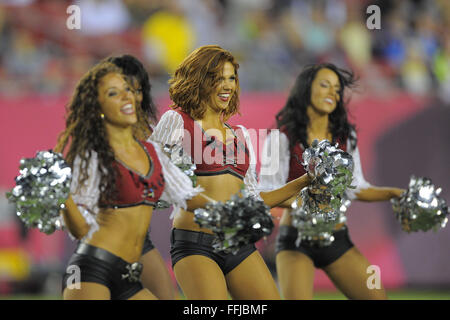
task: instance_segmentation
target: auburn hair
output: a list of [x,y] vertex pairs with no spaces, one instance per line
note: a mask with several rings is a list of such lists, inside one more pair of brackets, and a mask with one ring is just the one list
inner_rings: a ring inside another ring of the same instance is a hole
[[232,54],[228,51],[216,45],[207,45],[198,48],[185,58],[175,71],[172,77],[168,82],[170,85],[169,92],[171,100],[175,103],[170,106],[174,109],[178,108],[187,113],[195,120],[202,119],[207,107],[207,101],[220,81],[224,64],[229,61],[234,67],[236,80],[236,89],[230,101],[228,108],[222,112],[223,119],[226,120],[237,113],[239,113],[239,97],[240,91],[238,73],[239,65]]

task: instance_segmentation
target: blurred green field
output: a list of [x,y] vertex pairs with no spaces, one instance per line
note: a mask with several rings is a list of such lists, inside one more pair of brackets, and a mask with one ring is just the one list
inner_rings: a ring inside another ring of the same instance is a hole
[[[450,300],[450,291],[445,291],[423,290],[397,290],[393,291],[387,291],[388,298],[392,300]],[[339,292],[334,291],[332,292],[316,292],[314,299],[317,300],[348,300],[345,296]]]
[[[394,291],[388,291],[388,298],[391,300],[450,300],[450,291],[422,290],[396,290]],[[9,296],[0,296],[0,300],[61,300],[61,296],[43,295],[13,295]],[[315,293],[314,300],[347,300],[346,297],[339,292],[333,291],[330,292],[322,291]]]

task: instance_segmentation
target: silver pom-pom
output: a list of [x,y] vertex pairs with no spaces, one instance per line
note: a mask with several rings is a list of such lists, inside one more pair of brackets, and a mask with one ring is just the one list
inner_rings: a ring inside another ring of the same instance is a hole
[[[194,187],[196,186],[197,182],[197,176],[195,175],[196,165],[192,163],[190,157],[185,154],[181,146],[174,145],[170,145],[166,144],[163,149],[163,150],[169,157],[172,163],[180,169],[185,174],[190,178]],[[158,200],[155,207],[156,210],[166,209],[171,207],[171,204],[169,202],[162,200]]]
[[155,208],[156,210],[160,210],[170,208],[171,206],[172,205],[168,202],[164,200],[158,200],[156,203]]
[[439,196],[442,190],[441,188],[436,188],[428,178],[411,176],[408,189],[398,198],[392,198],[391,203],[397,218],[401,224],[403,230],[408,232],[427,231],[431,229],[436,231],[440,228],[444,228],[448,220],[449,209],[445,200]]
[[[353,177],[353,159],[350,154],[339,149],[337,144],[333,146],[328,140],[323,140],[319,142],[316,138],[312,143],[311,147],[306,149],[303,154],[303,166],[308,173],[313,179],[309,189],[313,193],[321,195],[328,198],[332,204],[333,198],[344,194],[347,188],[352,188],[351,184]],[[339,202],[337,200],[333,208],[337,210]]]
[[39,151],[34,158],[24,158],[20,160],[20,170],[19,175],[15,178],[16,186],[9,192],[6,195],[9,201],[15,204],[17,214],[27,227],[36,227],[42,232],[49,234],[53,233],[57,229],[61,229],[60,210],[64,208],[64,204],[69,195],[71,179],[71,169],[65,161],[62,155],[51,151]]
[[170,145],[166,144],[163,149],[165,153],[169,155],[172,163],[175,165],[182,171],[190,178],[192,182],[195,188],[197,184],[197,176],[195,175],[196,165],[192,162],[190,157],[184,153],[183,147],[179,145],[173,144],[175,145]]
[[245,190],[241,190],[241,196],[238,194],[232,196],[230,200],[224,202],[209,203],[203,208],[194,210],[194,221],[202,227],[210,229],[215,233],[216,238],[212,246],[216,252],[224,252],[236,254],[242,246],[258,241],[263,237],[271,234],[274,226],[270,212],[270,208],[261,201],[250,195]]
[[303,241],[312,242],[316,245],[321,246],[328,246],[334,241],[333,232],[337,224],[344,223],[346,220],[345,214],[350,204],[350,200],[346,196],[346,192],[347,188],[353,188],[351,184],[353,177],[353,160],[351,155],[337,148],[337,145],[333,146],[326,140],[319,141],[315,139],[310,148],[306,149],[303,154],[303,165],[308,173],[312,178],[311,184],[303,189],[299,195],[303,201],[299,208],[296,201],[292,204],[293,209],[291,213],[293,220],[292,225],[298,229],[297,247]]

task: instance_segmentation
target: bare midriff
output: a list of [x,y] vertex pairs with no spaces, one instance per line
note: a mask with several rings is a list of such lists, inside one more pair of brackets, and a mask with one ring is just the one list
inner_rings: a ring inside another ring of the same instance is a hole
[[[215,200],[224,202],[230,199],[232,195],[237,194],[241,189],[244,184],[242,180],[230,174],[219,174],[221,175],[207,176],[197,176],[197,184],[205,190],[203,193],[207,196]],[[196,223],[194,221],[194,213],[181,209],[174,218],[173,225],[174,228],[194,231],[198,231],[211,234],[213,233],[210,229],[202,228]]]
[[153,207],[146,205],[141,205],[126,208],[112,209],[104,209],[99,212],[96,219],[100,227],[98,231],[94,233],[91,239],[85,242],[91,245],[104,249],[130,263],[138,261],[141,257],[143,244],[148,230],[153,210]]

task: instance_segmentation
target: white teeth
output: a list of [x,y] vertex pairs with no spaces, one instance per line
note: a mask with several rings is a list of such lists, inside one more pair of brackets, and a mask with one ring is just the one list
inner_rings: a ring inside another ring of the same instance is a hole
[[219,94],[219,97],[228,98],[230,95],[231,94]]
[[334,102],[332,99],[328,98],[326,98],[325,101],[331,104]]
[[128,104],[124,106],[120,109],[123,111],[129,111],[133,109],[133,105],[132,104]]

